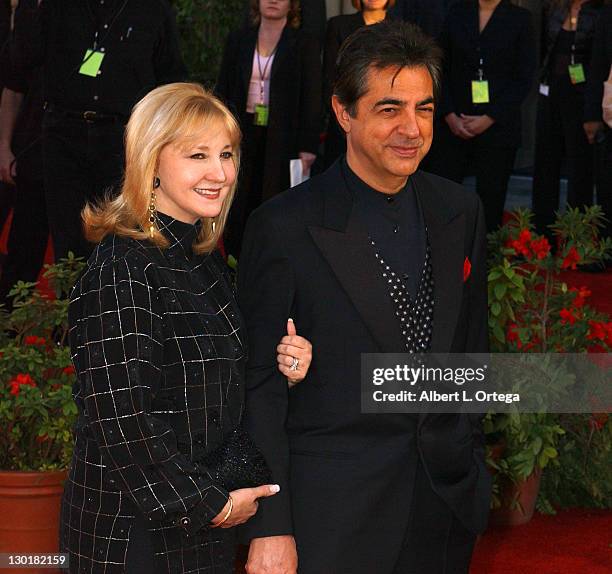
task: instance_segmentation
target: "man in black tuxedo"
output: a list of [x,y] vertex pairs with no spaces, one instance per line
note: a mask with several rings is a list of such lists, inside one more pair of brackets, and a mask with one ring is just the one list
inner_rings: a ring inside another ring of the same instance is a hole
[[[250,349],[247,376],[246,425],[267,459],[281,491],[274,499],[262,501],[258,512],[245,527],[250,544],[248,574],[294,573],[307,574],[428,574],[467,573],[475,535],[485,529],[489,503],[490,478],[484,464],[484,448],[480,417],[471,415],[362,414],[360,404],[360,358],[362,353],[419,352],[487,352],[485,225],[480,200],[457,184],[417,170],[432,141],[434,107],[440,72],[440,52],[433,41],[410,23],[385,22],[359,29],[340,50],[332,107],[347,136],[347,153],[326,172],[274,198],[253,213],[247,226],[239,269],[240,302],[248,326]],[[290,391],[276,372],[277,357],[270,351],[283,332],[287,315],[295,319],[297,329],[313,343],[313,363],[305,381]]]

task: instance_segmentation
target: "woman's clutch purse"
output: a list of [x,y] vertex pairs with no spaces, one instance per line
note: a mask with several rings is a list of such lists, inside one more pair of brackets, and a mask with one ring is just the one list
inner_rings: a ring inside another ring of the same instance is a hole
[[272,484],[272,476],[264,457],[243,427],[239,425],[227,436],[221,445],[204,457],[202,461],[213,480],[223,485],[228,491],[259,486],[266,484]]

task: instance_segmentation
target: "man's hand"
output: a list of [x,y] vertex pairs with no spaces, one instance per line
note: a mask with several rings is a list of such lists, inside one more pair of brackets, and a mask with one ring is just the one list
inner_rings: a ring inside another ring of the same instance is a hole
[[15,183],[14,178],[16,175],[16,169],[15,158],[9,144],[0,143],[0,181],[14,185]]
[[280,489],[278,485],[264,485],[257,487],[240,489],[230,492],[233,503],[232,510],[228,518],[224,521],[226,515],[230,508],[230,501],[228,501],[220,513],[212,520],[211,524],[213,527],[230,528],[246,522],[257,512],[258,506],[258,499],[271,496],[277,493]]
[[316,155],[308,152],[303,151],[298,154],[301,160],[302,164],[302,172],[304,176],[309,175],[310,171],[312,165],[316,159]]
[[583,127],[589,144],[593,144],[595,142],[595,138],[598,131],[602,130],[604,125],[603,122],[595,121],[584,122]]
[[454,113],[450,113],[445,116],[445,120],[451,131],[454,135],[464,140],[471,139],[473,136],[466,128],[462,119]]
[[294,537],[289,535],[254,538],[250,544],[248,558],[245,569],[247,574],[296,574],[298,561],[296,547]]
[[461,118],[463,122],[464,127],[471,136],[475,136],[479,135],[484,132],[492,126],[495,122],[491,117],[487,115],[473,116],[469,115],[461,114]]

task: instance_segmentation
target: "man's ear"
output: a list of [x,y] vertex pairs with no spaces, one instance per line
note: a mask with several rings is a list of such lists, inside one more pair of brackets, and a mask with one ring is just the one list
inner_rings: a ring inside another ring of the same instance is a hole
[[336,95],[333,94],[331,104],[336,117],[339,124],[342,128],[345,133],[350,133],[351,121],[351,117],[346,107],[341,103]]

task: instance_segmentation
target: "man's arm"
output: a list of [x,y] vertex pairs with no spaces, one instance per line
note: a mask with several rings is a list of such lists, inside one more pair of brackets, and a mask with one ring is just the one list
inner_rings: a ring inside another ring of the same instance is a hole
[[251,541],[248,568],[249,573],[289,574],[296,571],[297,562],[292,523],[289,476],[289,445],[285,427],[288,405],[288,390],[286,380],[276,367],[276,345],[284,333],[295,295],[294,277],[288,257],[283,247],[286,240],[275,228],[272,219],[263,215],[270,210],[265,208],[253,213],[248,222],[243,241],[242,254],[239,264],[238,283],[240,305],[247,325],[249,344],[249,359],[247,369],[245,426],[265,457],[272,472],[274,481],[282,488],[276,496],[261,502],[258,513],[242,528],[246,538]]
[[[468,229],[466,235],[470,239],[466,249],[467,256],[471,265],[471,272],[467,281],[469,309],[467,315],[467,337],[465,349],[465,353],[489,353],[489,347],[487,271],[487,255],[486,226],[483,206],[480,198],[474,195],[473,199],[474,203],[473,218],[468,218],[473,224],[472,229]],[[468,415],[472,424],[474,432],[475,447],[484,461],[485,454],[485,439],[482,424],[484,413],[473,413]]]
[[5,88],[2,93],[0,105],[0,180],[14,185],[14,177],[16,174],[15,158],[12,152],[11,145],[14,129],[19,112],[23,100],[24,94]]
[[239,262],[238,285],[240,306],[247,325],[249,345],[249,355],[246,378],[246,402],[245,423],[248,431],[266,458],[275,482],[281,486],[281,492],[272,499],[263,502],[258,513],[245,528],[248,538],[292,534],[289,480],[289,447],[285,426],[288,404],[288,389],[285,377],[277,370],[276,347],[286,330],[286,321],[290,314],[295,290],[293,273],[283,247],[285,240],[274,227],[270,217],[265,217],[259,209],[250,217],[245,231],[241,257]]

